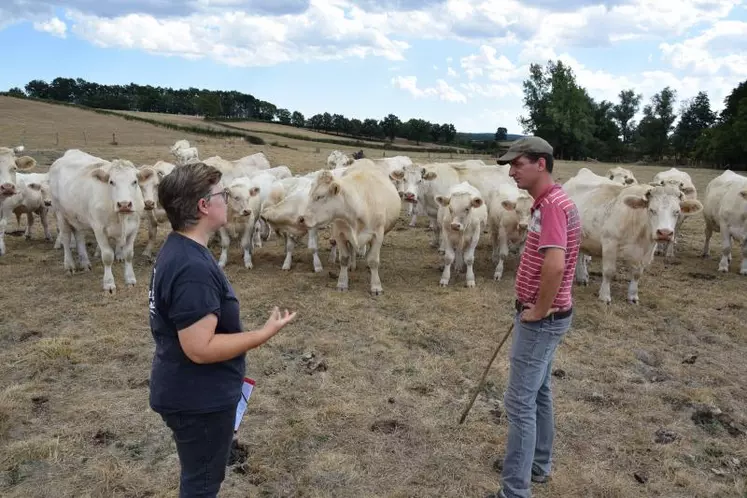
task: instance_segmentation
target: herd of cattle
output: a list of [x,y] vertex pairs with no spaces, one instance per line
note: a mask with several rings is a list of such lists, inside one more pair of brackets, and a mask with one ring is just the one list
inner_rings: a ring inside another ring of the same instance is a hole
[[[348,289],[348,269],[355,269],[357,257],[365,258],[370,271],[370,291],[377,295],[383,291],[379,276],[380,252],[385,235],[394,228],[404,204],[413,227],[419,215],[428,217],[433,234],[431,245],[444,257],[440,286],[448,286],[452,267],[458,272],[464,271],[467,287],[476,286],[473,268],[476,248],[482,235],[489,234],[496,279],[501,279],[509,249],[521,252],[531,218],[532,197],[509,176],[509,166],[489,165],[480,160],[418,164],[405,156],[376,159],[356,159],[334,150],[323,168],[309,174],[295,174],[285,165],[272,166],[263,152],[230,161],[215,155],[202,161],[221,170],[223,186],[228,190],[228,223],[219,231],[221,251],[218,261],[223,268],[227,263],[230,240],[240,238],[245,268],[253,268],[252,254],[273,234],[284,239],[286,256],[281,269],[290,270],[295,243],[306,236],[315,272],[323,271],[318,252],[319,230],[331,229],[330,263],[341,262],[337,289]],[[127,286],[137,283],[132,265],[135,242],[143,218],[148,224],[148,241],[142,255],[152,257],[158,226],[169,223],[157,196],[158,183],[176,167],[199,160],[198,150],[182,139],[171,148],[175,163],[163,161],[137,167],[126,159],[107,161],[76,149],[69,150],[50,166],[48,173],[25,173],[37,165],[30,156],[19,156],[24,147],[0,149],[0,255],[5,254],[4,234],[12,213],[18,224],[23,213],[27,216],[26,238],[30,238],[34,215],[39,217],[47,240],[52,241],[47,219],[51,212],[56,216],[58,231],[55,249],[64,248],[64,270],[72,273],[77,268],[70,247],[76,245],[79,269],[91,270],[84,236],[92,231],[104,266],[103,289],[113,293],[116,288],[111,267],[115,258],[124,262],[124,280]],[[611,303],[610,286],[619,259],[627,262],[631,270],[627,301],[638,303],[638,279],[657,254],[674,259],[676,238],[684,220],[701,212],[705,219],[705,242],[702,255],[707,257],[713,231],[722,234],[722,256],[717,270],[729,272],[732,239],[742,242],[741,275],[747,275],[747,178],[728,170],[709,182],[701,204],[689,174],[674,168],[657,173],[649,183],[640,183],[629,170],[617,166],[601,176],[584,167],[562,185],[579,208],[583,233],[576,282],[588,285],[588,264],[592,257],[602,258],[601,301]]]

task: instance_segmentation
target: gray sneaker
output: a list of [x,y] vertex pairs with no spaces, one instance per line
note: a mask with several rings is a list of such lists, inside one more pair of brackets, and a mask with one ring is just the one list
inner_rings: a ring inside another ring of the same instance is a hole
[[499,492],[489,494],[484,498],[507,498],[505,494],[504,494],[502,490],[497,491]]
[[533,470],[531,477],[531,481],[535,483],[543,484],[547,482],[549,480],[549,476],[542,474],[535,474]]

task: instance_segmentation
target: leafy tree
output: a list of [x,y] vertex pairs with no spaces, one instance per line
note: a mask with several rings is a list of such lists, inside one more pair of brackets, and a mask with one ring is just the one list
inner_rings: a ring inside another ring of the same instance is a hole
[[277,110],[277,118],[280,123],[286,125],[290,125],[292,121],[290,110],[282,108]]
[[393,141],[397,135],[400,127],[402,123],[398,117],[393,114],[389,114],[381,121],[380,126],[384,133],[386,137]]
[[505,141],[507,138],[507,128],[503,127],[498,127],[496,132],[495,135],[495,140],[496,142]]
[[304,127],[305,123],[305,118],[303,114],[298,111],[294,111],[291,117],[291,122],[292,126],[300,128]]
[[670,152],[670,136],[676,116],[674,112],[674,103],[676,92],[668,86],[653,96],[650,104],[645,106],[643,111],[644,115],[638,126],[637,137],[639,152],[650,157],[655,160],[659,160]]
[[704,131],[711,127],[716,122],[716,116],[710,107],[710,102],[707,93],[701,90],[696,97],[683,103],[680,115],[680,120],[675,128],[672,139],[672,143],[675,153],[680,157],[689,157],[694,153],[696,146],[698,140]]
[[642,98],[642,94],[636,94],[633,89],[621,90],[619,95],[620,103],[614,106],[612,115],[618,126],[622,135],[623,144],[627,145],[632,143],[634,132],[637,127],[633,118],[639,109]]

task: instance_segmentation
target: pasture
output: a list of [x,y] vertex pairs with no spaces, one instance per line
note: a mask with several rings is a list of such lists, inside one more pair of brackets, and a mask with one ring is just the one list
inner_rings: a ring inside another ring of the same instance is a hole
[[[247,357],[247,374],[257,382],[238,435],[243,450],[229,470],[220,496],[305,496],[480,497],[499,488],[499,476],[492,463],[504,453],[507,425],[501,399],[508,373],[508,342],[492,366],[487,383],[463,425],[457,422],[493,350],[512,320],[516,255],[508,257],[503,279],[495,283],[487,235],[481,238],[475,261],[476,289],[464,288],[464,274],[453,274],[449,288],[439,288],[439,254],[430,247],[425,217],[412,229],[403,210],[398,226],[384,239],[380,272],[384,294],[373,299],[368,292],[369,274],[364,264],[350,274],[350,291],[336,291],[338,267],[328,262],[328,233],[322,232],[320,243],[324,272],[314,274],[310,252],[298,247],[290,272],[281,271],[283,248],[275,237],[254,252],[254,270],[244,269],[238,243],[233,241],[226,272],[239,297],[245,328],[261,327],[273,304],[299,311],[296,321]],[[747,497],[747,407],[747,277],[738,275],[738,250],[728,275],[717,272],[721,238],[713,238],[710,259],[701,259],[704,221],[699,215],[685,221],[673,263],[657,258],[640,279],[640,305],[626,304],[627,272],[622,264],[612,288],[612,305],[606,306],[595,298],[601,281],[600,260],[592,260],[590,287],[574,287],[576,310],[573,326],[555,357],[553,384],[557,433],[553,479],[547,485],[533,485],[536,497]],[[7,254],[1,257],[0,377],[0,494],[7,497],[174,496],[178,485],[178,461],[168,428],[148,406],[148,381],[153,345],[148,324],[147,299],[151,263],[140,255],[148,239],[144,222],[136,244],[136,287],[124,288],[121,262],[112,266],[118,292],[112,296],[101,291],[102,266],[89,243],[93,271],[65,276],[61,253],[43,238],[38,221],[31,240],[6,233]],[[42,172],[68,148],[80,148],[106,159],[127,158],[139,165],[173,160],[168,147],[183,137],[199,148],[201,159],[216,154],[231,160],[262,150],[274,165],[287,164],[295,173],[321,169],[334,146],[275,137],[282,147],[248,145],[240,140],[209,139],[65,107],[0,97],[0,146],[18,146],[22,126],[27,155],[35,157]],[[582,165],[603,174],[610,165],[558,161],[555,177],[566,181]],[[717,170],[688,170],[701,197]],[[649,181],[660,167],[628,166],[642,183]],[[724,415],[714,416],[707,406],[718,407]],[[114,127],[120,144],[109,144]],[[425,161],[422,155],[407,153],[416,162]],[[13,218],[7,230],[18,229]]]

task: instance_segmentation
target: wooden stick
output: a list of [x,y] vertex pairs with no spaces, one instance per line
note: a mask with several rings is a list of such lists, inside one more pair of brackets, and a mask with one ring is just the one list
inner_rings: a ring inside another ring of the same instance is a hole
[[475,390],[471,400],[463,412],[460,419],[459,424],[462,424],[465,420],[468,413],[482,388],[489,370],[499,351],[510,335],[514,327],[514,321],[512,321],[511,325],[494,352],[484,371],[477,387]]

